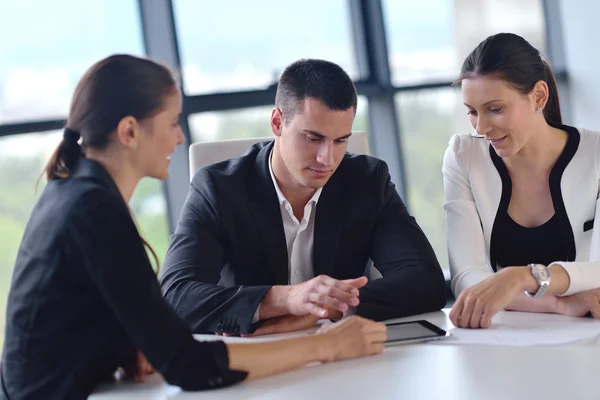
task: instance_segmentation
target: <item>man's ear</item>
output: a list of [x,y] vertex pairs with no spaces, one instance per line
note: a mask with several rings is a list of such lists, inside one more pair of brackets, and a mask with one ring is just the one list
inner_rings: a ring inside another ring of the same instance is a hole
[[123,146],[134,149],[137,149],[140,133],[140,127],[137,121],[134,117],[130,116],[126,116],[120,120],[118,124],[116,129],[117,139]]
[[281,136],[282,131],[282,127],[284,123],[283,116],[281,109],[279,107],[275,107],[272,111],[271,117],[270,119],[270,123],[273,134],[277,137]]

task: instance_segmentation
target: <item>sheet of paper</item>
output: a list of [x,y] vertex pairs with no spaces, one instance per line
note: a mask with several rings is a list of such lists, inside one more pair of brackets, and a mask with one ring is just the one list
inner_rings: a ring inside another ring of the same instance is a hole
[[523,346],[545,346],[567,344],[571,343],[586,344],[597,344],[600,339],[600,326],[572,326],[543,325],[533,324],[529,325],[521,324],[516,325],[506,324],[494,324],[492,328],[488,329],[470,329],[454,328],[450,329],[451,337],[438,343],[439,344],[480,345]]

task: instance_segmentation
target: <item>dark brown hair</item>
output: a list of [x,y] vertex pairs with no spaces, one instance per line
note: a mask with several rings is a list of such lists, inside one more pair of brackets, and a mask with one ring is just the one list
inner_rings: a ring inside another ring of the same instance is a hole
[[540,52],[522,37],[511,33],[501,33],[487,37],[467,57],[463,63],[459,77],[453,84],[459,87],[463,79],[468,79],[477,76],[494,75],[508,83],[522,94],[530,94],[535,84],[540,80],[547,83],[549,90],[549,97],[543,111],[544,116],[547,123],[554,126],[562,125],[562,121],[557,84],[553,73],[548,63],[542,59]]
[[287,118],[292,118],[299,110],[300,103],[306,98],[315,98],[334,111],[346,111],[352,107],[356,113],[357,103],[357,93],[353,81],[339,65],[328,61],[316,59],[301,59],[287,66],[279,80],[276,94],[275,105],[281,109],[283,114]]
[[[110,136],[124,116],[132,116],[139,120],[148,118],[159,112],[165,99],[176,87],[175,79],[167,67],[150,60],[129,55],[113,55],[96,63],[83,75],[74,92],[66,125],[66,129],[71,135],[66,134],[52,156],[45,169],[48,180],[67,178],[75,164],[86,148],[103,149],[108,145]],[[81,135],[82,141],[81,147],[73,134]]]
[[[72,169],[88,148],[99,150],[106,148],[110,141],[110,136],[124,117],[131,116],[139,120],[151,117],[160,111],[166,97],[172,93],[177,87],[174,77],[168,68],[151,60],[128,55],[113,55],[97,62],[83,75],[76,88],[72,100],[63,138],[51,157],[45,169],[47,180],[67,179]],[[155,252],[145,239],[140,238],[151,253],[158,267],[158,258]],[[81,145],[77,142],[81,136]]]

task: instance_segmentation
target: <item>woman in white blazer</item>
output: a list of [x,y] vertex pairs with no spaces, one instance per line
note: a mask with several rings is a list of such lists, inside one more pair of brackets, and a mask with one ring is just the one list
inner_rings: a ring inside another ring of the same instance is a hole
[[456,327],[489,328],[493,316],[501,309],[583,316],[591,312],[594,317],[600,318],[600,270],[600,229],[593,229],[595,220],[600,218],[598,203],[600,168],[600,133],[562,125],[557,87],[551,69],[534,47],[518,35],[502,33],[489,37],[477,46],[464,62],[457,83],[461,88],[465,105],[476,135],[456,135],[451,139],[444,158],[443,168],[448,249],[453,292],[458,298],[449,316]]

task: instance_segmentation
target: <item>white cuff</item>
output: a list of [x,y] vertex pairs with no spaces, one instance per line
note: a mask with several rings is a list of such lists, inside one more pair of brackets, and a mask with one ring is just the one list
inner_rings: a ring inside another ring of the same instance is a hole
[[253,324],[259,321],[259,317],[260,303],[259,304],[256,310],[252,319],[252,324]]
[[559,265],[563,267],[569,276],[570,280],[570,283],[567,291],[559,296],[570,296],[585,291],[595,289],[600,287],[600,269],[596,262],[591,263],[589,262],[553,262],[548,266]]

